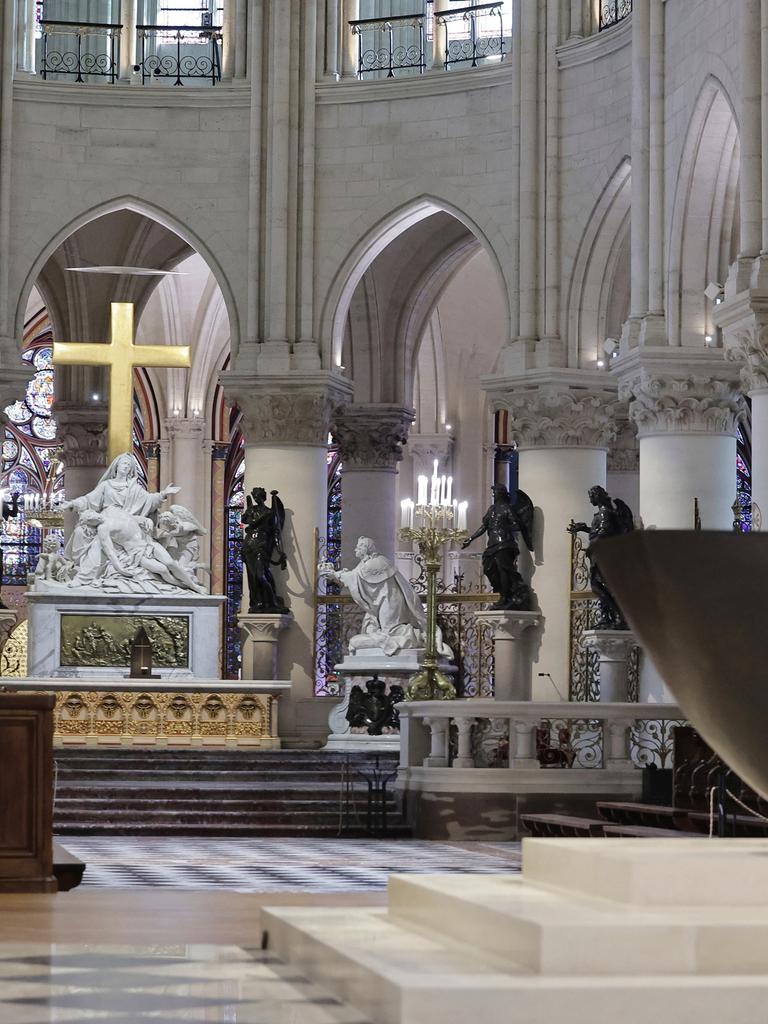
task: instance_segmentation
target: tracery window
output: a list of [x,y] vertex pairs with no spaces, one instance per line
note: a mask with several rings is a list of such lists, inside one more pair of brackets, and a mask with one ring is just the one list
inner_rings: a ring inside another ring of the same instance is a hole
[[1,484],[5,495],[19,494],[19,515],[3,521],[0,539],[4,552],[2,585],[25,586],[28,573],[33,571],[40,553],[42,538],[41,522],[35,513],[63,498],[63,483],[61,451],[57,425],[51,411],[54,397],[54,374],[52,362],[52,337],[49,323],[44,319],[40,328],[26,345],[22,358],[29,368],[31,376],[23,396],[5,410],[8,422],[3,439]]
[[[750,532],[753,527],[753,513],[751,475],[751,445],[747,430],[743,427],[739,427],[737,435],[737,501],[740,507],[739,519],[741,532]],[[762,510],[754,509],[754,519],[762,516]],[[754,527],[760,529],[761,522],[755,522]]]
[[225,678],[238,679],[240,674],[241,656],[240,630],[237,622],[241,606],[244,585],[242,551],[242,517],[245,503],[244,484],[245,463],[243,437],[240,431],[236,430],[231,442],[225,468],[226,519],[225,560],[225,589],[227,600],[225,608],[225,633],[223,674]]

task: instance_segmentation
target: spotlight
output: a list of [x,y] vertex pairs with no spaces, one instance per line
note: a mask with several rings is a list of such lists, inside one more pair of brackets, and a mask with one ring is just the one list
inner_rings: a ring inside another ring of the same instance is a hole
[[603,343],[602,347],[604,352],[609,355],[613,355],[618,349],[618,344],[617,340],[611,337],[607,337]]
[[722,300],[723,286],[716,282],[710,282],[704,290],[705,297],[718,304]]
[[605,361],[601,359],[597,359],[597,367],[601,369],[605,367]]
[[707,333],[704,337],[705,343],[707,346],[711,346],[713,344],[714,340],[713,335]]
[[97,393],[93,393],[92,396],[92,401],[96,402],[100,400],[100,395]]

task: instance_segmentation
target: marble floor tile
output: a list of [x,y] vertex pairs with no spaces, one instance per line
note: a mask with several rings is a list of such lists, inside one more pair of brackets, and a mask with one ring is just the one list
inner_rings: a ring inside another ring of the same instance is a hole
[[150,1022],[154,1024],[320,1024],[366,1024],[357,1011],[345,1005],[270,953],[223,946],[110,947],[21,945],[2,943],[0,947],[0,1024],[89,1024],[98,1020],[115,1024]]

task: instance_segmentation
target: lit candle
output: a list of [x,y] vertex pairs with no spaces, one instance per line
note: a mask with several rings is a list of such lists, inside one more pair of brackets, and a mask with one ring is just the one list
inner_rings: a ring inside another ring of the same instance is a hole
[[439,504],[444,507],[447,503],[446,501],[447,489],[447,484],[445,475],[442,475],[440,481],[440,499]]
[[439,505],[440,501],[440,493],[439,495],[440,482],[437,470],[438,470],[438,460],[434,460],[434,463],[431,489],[430,504],[432,507]]
[[452,503],[452,496],[453,480],[451,475],[447,479],[447,492],[446,505],[450,506]]
[[408,498],[401,500],[401,528],[405,529],[411,527],[411,510],[412,502]]
[[468,502],[464,501],[458,504],[458,530],[466,530],[467,526],[467,516]]
[[428,479],[426,475],[420,475],[417,479],[417,504],[424,507],[427,503],[428,485]]

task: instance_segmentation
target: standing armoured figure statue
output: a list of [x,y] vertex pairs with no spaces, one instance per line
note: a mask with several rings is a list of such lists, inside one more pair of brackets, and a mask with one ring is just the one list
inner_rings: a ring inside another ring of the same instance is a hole
[[528,495],[521,490],[517,491],[514,504],[506,486],[496,484],[492,489],[494,500],[484,515],[481,525],[461,547],[466,548],[476,539],[487,533],[488,541],[482,558],[483,570],[495,592],[499,593],[499,601],[493,606],[497,609],[531,611],[534,596],[530,587],[526,584],[517,568],[517,562],[520,552],[516,537],[519,532],[529,552],[533,550],[532,528],[533,522],[533,504]]
[[598,599],[600,608],[597,629],[625,630],[629,628],[615,599],[611,593],[597,564],[592,557],[592,552],[595,542],[604,538],[622,535],[634,529],[633,513],[621,499],[612,499],[602,487],[595,485],[588,492],[589,500],[596,510],[591,524],[571,522],[568,532],[574,535],[581,533],[588,533],[589,543],[586,553],[590,563],[590,582],[592,590]]
[[267,490],[255,486],[246,499],[247,506],[242,517],[242,524],[245,530],[242,548],[242,554],[247,574],[249,591],[249,613],[284,613],[288,610],[283,600],[277,595],[271,567],[277,566],[285,570],[287,563],[282,543],[282,532],[285,520],[285,508],[276,490],[271,491],[272,507],[266,505]]

